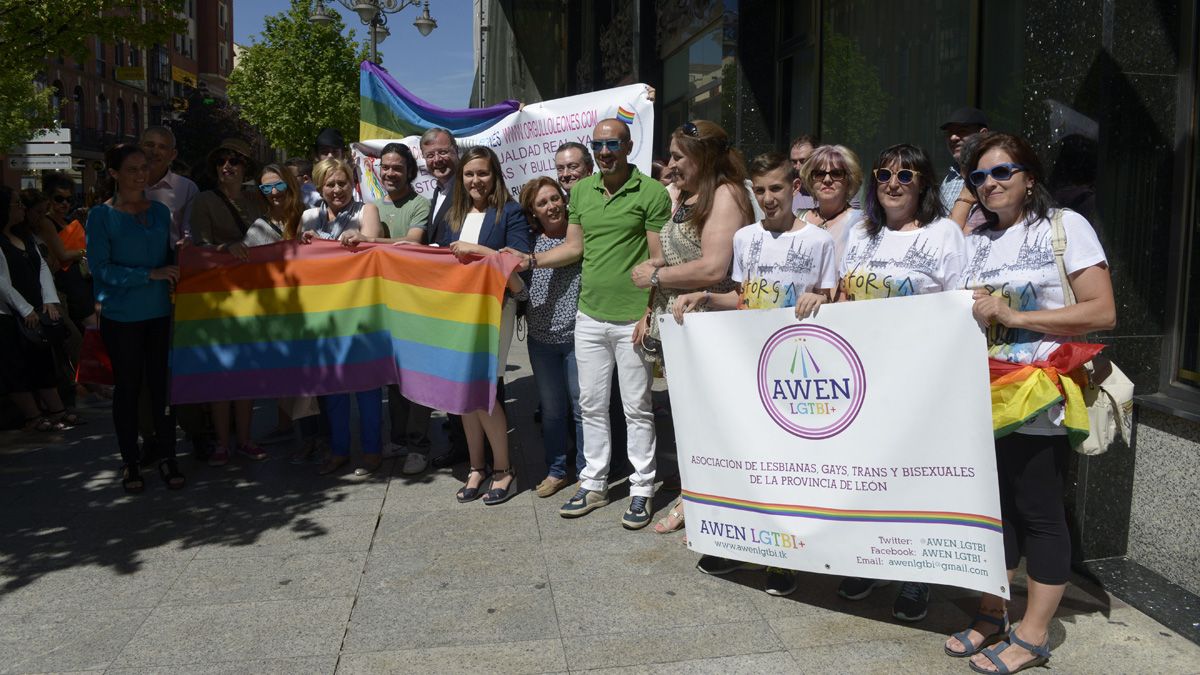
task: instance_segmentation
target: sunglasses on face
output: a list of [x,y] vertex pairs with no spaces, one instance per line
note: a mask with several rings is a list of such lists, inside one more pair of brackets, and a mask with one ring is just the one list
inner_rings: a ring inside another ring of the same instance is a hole
[[60,195],[56,195],[52,197],[53,201],[58,204],[67,204],[71,202],[71,197],[67,196]]
[[840,182],[846,178],[846,172],[842,169],[834,169],[830,170],[816,170],[812,172],[812,179],[816,182],[823,182],[827,177],[833,182]]
[[260,184],[259,189],[263,195],[269,195],[275,192],[287,192],[287,184],[281,180],[280,182],[270,183]]
[[617,152],[621,149],[622,139],[607,139],[603,140],[593,140],[591,143],[592,153],[598,153],[605,149],[610,152]]
[[236,155],[230,155],[232,156],[218,157],[215,164],[219,167],[228,164],[235,167],[243,165],[243,162],[242,158]]
[[914,179],[920,172],[908,169],[901,169],[897,171],[884,168],[873,170],[873,174],[877,182],[882,184],[890,182],[894,175],[899,184],[906,185],[912,183]]
[[1025,170],[1024,166],[1014,163],[1002,163],[994,166],[989,169],[978,169],[970,173],[968,177],[972,185],[976,187],[982,186],[989,175],[997,181],[1006,181],[1012,178],[1014,173]]

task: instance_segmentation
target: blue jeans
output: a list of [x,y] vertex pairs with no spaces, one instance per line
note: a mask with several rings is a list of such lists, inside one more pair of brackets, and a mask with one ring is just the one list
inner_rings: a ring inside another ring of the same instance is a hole
[[376,388],[367,391],[323,396],[323,410],[328,419],[331,436],[330,442],[333,456],[346,456],[350,455],[351,431],[351,396],[355,397],[358,405],[360,428],[360,442],[364,454],[377,454],[381,453],[382,397],[382,388]]
[[545,457],[549,475],[556,478],[566,478],[566,454],[568,450],[568,417],[574,418],[576,449],[576,476],[585,466],[581,410],[579,406],[579,386],[573,341],[561,344],[540,343],[531,336],[528,340],[528,351],[542,407],[542,432]]

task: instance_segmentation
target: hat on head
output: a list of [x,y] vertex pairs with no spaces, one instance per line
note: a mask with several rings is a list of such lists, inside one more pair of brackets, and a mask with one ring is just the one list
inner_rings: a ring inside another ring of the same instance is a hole
[[224,150],[231,151],[241,155],[248,160],[253,158],[253,151],[248,143],[241,139],[237,138],[225,138],[215,149],[209,153],[209,158],[219,151]]
[[321,130],[316,139],[316,147],[326,146],[340,148],[345,147],[344,137],[340,131],[334,128],[327,127]]
[[988,126],[986,115],[979,109],[972,107],[963,107],[954,111],[945,121],[940,128],[944,130],[951,125],[970,125],[984,127]]

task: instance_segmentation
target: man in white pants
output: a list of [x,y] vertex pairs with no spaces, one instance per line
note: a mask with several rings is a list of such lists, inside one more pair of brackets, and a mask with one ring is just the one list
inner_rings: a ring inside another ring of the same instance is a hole
[[581,488],[559,511],[566,518],[580,517],[609,503],[607,492],[612,448],[608,411],[612,371],[615,365],[627,426],[627,453],[634,472],[630,477],[631,504],[621,519],[627,529],[642,529],[650,520],[655,473],[655,421],[651,403],[652,367],[636,349],[633,338],[636,325],[647,315],[649,292],[634,285],[629,274],[635,266],[651,258],[662,258],[658,233],[670,216],[670,198],[663,186],[627,162],[633,147],[628,126],[616,119],[602,120],[593,131],[592,152],[601,173],[582,178],[571,188],[566,243],[526,259],[528,267],[559,267],[583,259],[580,297],[575,326],[575,351],[579,380],[586,466],[581,473]]

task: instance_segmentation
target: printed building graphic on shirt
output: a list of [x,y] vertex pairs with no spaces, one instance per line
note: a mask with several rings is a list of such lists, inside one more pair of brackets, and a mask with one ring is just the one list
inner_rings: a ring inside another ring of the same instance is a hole
[[798,296],[806,290],[799,289],[794,281],[780,281],[783,279],[812,276],[817,268],[811,245],[806,247],[804,241],[797,239],[791,242],[783,259],[770,262],[762,263],[763,237],[754,237],[747,252],[747,259],[744,268],[750,274],[742,284],[741,307],[747,309],[763,309],[795,306]]
[[[848,272],[843,280],[850,300],[877,299],[917,294],[916,286],[912,278],[913,273],[933,277],[938,265],[938,252],[935,246],[931,246],[924,232],[914,237],[912,243],[900,258],[876,257],[877,252],[886,235],[882,232],[876,236],[866,238],[864,243],[855,243],[846,254]],[[909,273],[902,276],[891,273],[898,269]]]

